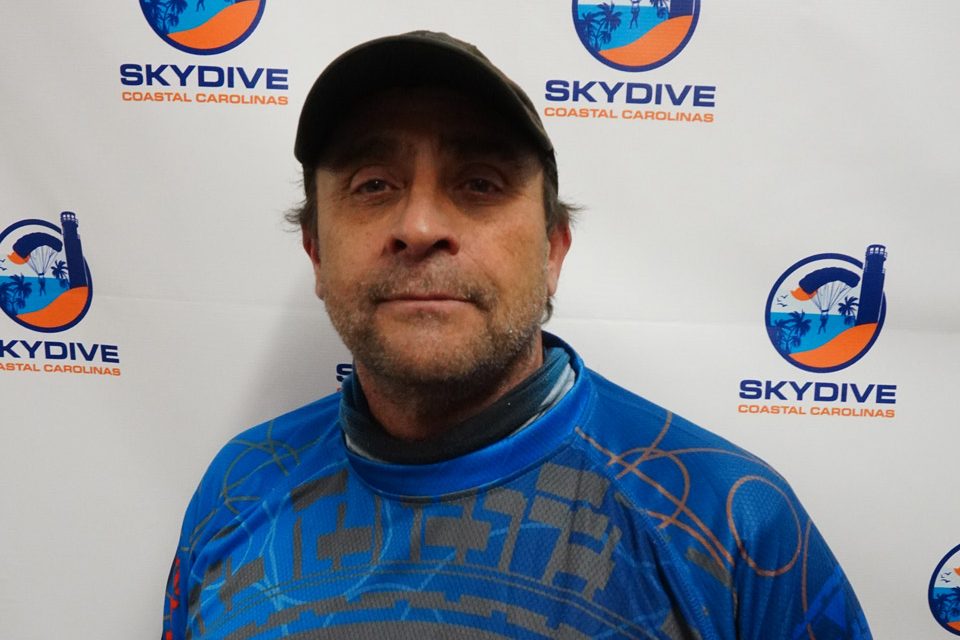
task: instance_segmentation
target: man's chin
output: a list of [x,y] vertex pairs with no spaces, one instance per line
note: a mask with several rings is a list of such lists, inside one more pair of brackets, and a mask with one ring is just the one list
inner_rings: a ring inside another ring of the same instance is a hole
[[482,328],[444,323],[424,323],[405,327],[388,326],[379,328],[391,330],[380,332],[372,339],[352,350],[357,360],[374,375],[410,386],[442,387],[453,385],[472,387],[483,387],[489,383],[488,378],[500,379],[505,370],[509,369],[518,355],[516,346],[494,339]]
[[378,341],[386,358],[400,374],[415,380],[458,378],[469,374],[468,370],[478,365],[477,359],[484,360],[484,354],[476,352],[476,348],[486,341],[481,334],[450,323],[421,323],[415,326],[397,327],[379,336]]
[[437,387],[470,385],[476,383],[477,363],[447,352],[440,353],[427,349],[412,351],[392,349],[378,354],[372,354],[368,359],[357,359],[361,364],[373,374],[382,380],[408,387]]
[[415,354],[424,351],[437,353],[439,358],[454,351],[464,345],[490,340],[486,336],[487,330],[482,320],[472,308],[466,309],[458,309],[456,313],[422,313],[415,315],[378,315],[374,317],[372,330],[376,333],[376,341],[391,351]]

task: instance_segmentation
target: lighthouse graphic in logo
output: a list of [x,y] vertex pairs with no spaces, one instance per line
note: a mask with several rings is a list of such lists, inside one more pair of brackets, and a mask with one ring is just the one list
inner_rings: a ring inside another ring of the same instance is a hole
[[814,255],[795,263],[777,280],[767,299],[765,322],[769,337],[774,347],[782,357],[796,367],[813,372],[833,372],[849,366],[866,354],[879,336],[886,315],[886,302],[884,291],[887,251],[885,245],[873,244],[866,247],[864,262],[847,255],[832,253]]
[[90,270],[84,257],[77,215],[72,212],[62,212],[60,218],[61,227],[40,219],[21,220],[0,232],[0,309],[15,322],[29,329],[42,332],[59,332],[74,326],[83,318],[89,308],[92,297],[92,280]]

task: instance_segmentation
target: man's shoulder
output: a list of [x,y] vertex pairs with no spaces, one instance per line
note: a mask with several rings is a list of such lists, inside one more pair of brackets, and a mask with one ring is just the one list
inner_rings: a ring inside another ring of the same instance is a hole
[[608,380],[596,372],[587,370],[594,392],[594,401],[586,421],[584,431],[613,446],[643,447],[650,456],[655,450],[676,449],[685,450],[714,449],[726,452],[734,456],[745,456],[759,460],[738,446],[714,432],[690,421],[675,413],[631,391]]
[[263,445],[282,446],[292,455],[293,451],[309,447],[323,437],[335,431],[340,405],[340,392],[316,400],[247,429],[230,440],[220,453],[235,448],[248,448],[252,446],[259,447]]
[[746,483],[764,485],[793,503],[795,499],[787,482],[764,460],[721,436],[686,419],[590,371],[588,375],[593,389],[593,402],[576,433],[580,440],[579,444],[620,490],[634,501],[655,501],[667,509],[697,507],[710,510],[721,508]]
[[[603,475],[614,491],[623,516],[650,525],[645,528],[680,569],[674,575],[674,583],[692,602],[700,599],[717,625],[730,630],[738,629],[744,635],[782,638],[796,629],[816,631],[817,637],[870,638],[856,599],[837,562],[786,480],[761,458],[588,370],[591,401],[576,430],[576,448],[591,460],[590,470]],[[810,594],[810,606],[798,606],[798,593]]]
[[315,401],[245,430],[226,443],[216,455],[203,476],[194,498],[197,518],[201,520],[211,517],[226,517],[231,519],[247,507],[258,503],[273,491],[282,490],[301,475],[304,469],[315,469],[324,464],[318,458],[334,456],[340,433],[337,423],[340,393],[336,393]]

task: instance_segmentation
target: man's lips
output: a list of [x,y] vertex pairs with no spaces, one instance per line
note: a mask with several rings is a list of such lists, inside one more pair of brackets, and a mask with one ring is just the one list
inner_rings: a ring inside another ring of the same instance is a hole
[[390,295],[380,299],[377,303],[377,307],[386,312],[405,314],[409,313],[418,314],[436,314],[445,315],[459,312],[474,303],[464,296],[448,293],[405,293],[397,295]]
[[405,308],[411,310],[428,311],[430,307],[439,312],[446,310],[453,311],[458,307],[471,306],[483,311],[490,311],[494,298],[480,282],[476,282],[466,277],[459,277],[455,274],[421,272],[411,273],[398,268],[386,273],[381,273],[375,281],[361,290],[363,297],[375,307],[379,306]]
[[437,293],[405,293],[389,295],[377,301],[380,302],[444,302],[448,301],[455,302],[471,302],[466,298],[457,294]]

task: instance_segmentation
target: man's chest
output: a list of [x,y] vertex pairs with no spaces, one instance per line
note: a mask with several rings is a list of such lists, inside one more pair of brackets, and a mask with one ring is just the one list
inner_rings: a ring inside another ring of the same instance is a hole
[[[265,503],[236,526],[214,537],[200,552],[193,574],[189,608],[195,637],[226,638],[542,638],[684,638],[690,633],[666,576],[672,571],[641,532],[612,513],[603,495],[577,496],[549,490],[540,476],[457,499],[431,503],[394,501],[373,494],[344,470],[300,485],[281,500]],[[540,475],[565,473],[553,467]]]

